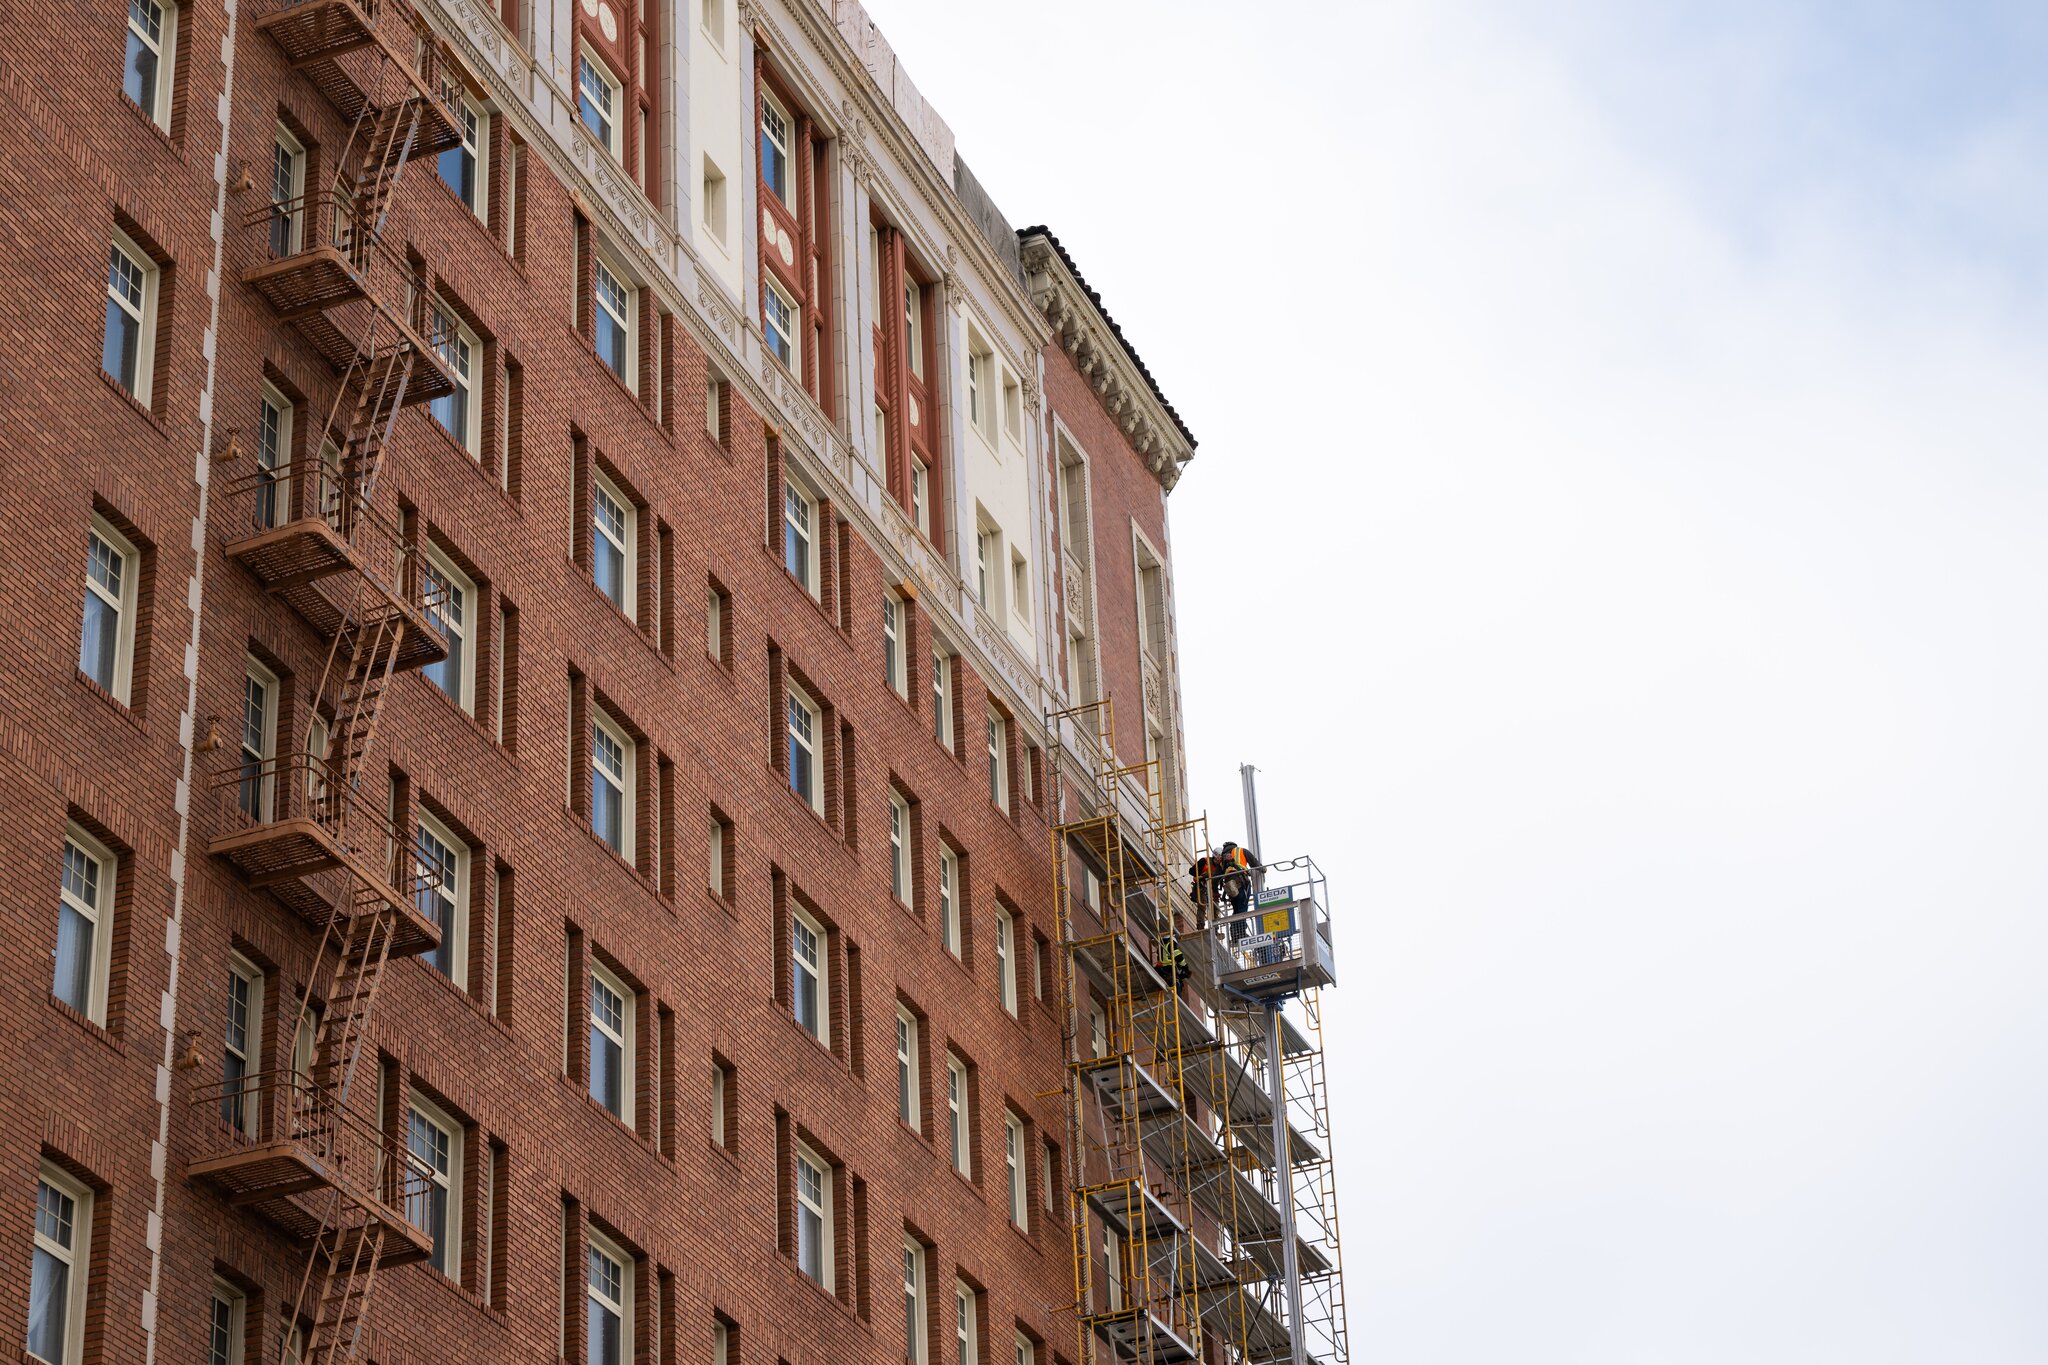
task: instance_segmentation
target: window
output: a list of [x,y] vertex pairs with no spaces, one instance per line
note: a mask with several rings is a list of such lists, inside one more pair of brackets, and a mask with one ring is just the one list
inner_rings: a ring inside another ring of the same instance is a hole
[[305,162],[305,148],[288,129],[279,124],[274,137],[271,193],[270,252],[273,257],[287,257],[299,251],[302,245],[303,212],[301,202]]
[[600,256],[595,263],[594,290],[597,306],[594,321],[594,344],[599,357],[633,392],[638,392],[637,351],[634,342],[638,297],[626,274]]
[[1005,812],[1009,810],[1007,760],[1007,723],[1004,717],[991,709],[987,718],[988,766],[989,793],[992,803]]
[[1025,1133],[1023,1121],[1013,1112],[1005,1115],[1006,1177],[1010,1219],[1018,1228],[1028,1230],[1029,1221],[1027,1188],[1024,1163]]
[[614,159],[623,159],[617,114],[620,98],[620,84],[603,65],[585,52],[580,56],[579,75],[579,114],[585,126]]
[[897,1012],[897,1049],[899,1092],[899,1120],[914,1131],[921,1131],[921,1081],[919,1061],[920,1033],[919,1020],[907,1008],[899,1004]]
[[1035,1365],[1035,1344],[1019,1330],[1015,1335],[1013,1353],[1014,1365]]
[[787,712],[788,746],[788,781],[791,790],[822,816],[823,794],[819,771],[818,738],[820,723],[818,708],[793,687],[789,692]]
[[37,1193],[26,1345],[28,1356],[51,1365],[76,1365],[82,1358],[84,1343],[85,1278],[89,1265],[92,1192],[47,1162],[42,1166]]
[[891,688],[900,696],[908,698],[906,621],[907,605],[895,592],[884,592],[882,616],[885,653],[885,678]]
[[903,1303],[905,1342],[905,1359],[908,1365],[925,1365],[927,1357],[926,1316],[923,1305],[924,1267],[924,1248],[914,1239],[906,1235],[903,1245]]
[[707,588],[706,607],[706,649],[708,657],[717,662],[723,662],[725,629],[724,622],[727,604],[725,595],[715,585]]
[[935,737],[941,745],[949,750],[953,748],[951,656],[935,647],[932,658],[933,720]]
[[241,729],[238,793],[238,808],[250,819],[261,822],[272,819],[274,799],[274,774],[270,762],[275,753],[275,734],[279,689],[276,677],[251,658],[245,664],[244,710]]
[[966,372],[969,422],[978,433],[992,442],[995,434],[992,383],[994,358],[978,335],[970,330]]
[[955,1333],[957,1353],[957,1365],[977,1365],[978,1326],[977,1296],[974,1290],[963,1281],[956,1281],[955,1292],[956,1305],[955,1322]]
[[906,278],[904,290],[906,323],[905,330],[905,346],[912,375],[920,379],[924,377],[923,290],[916,282]]
[[994,585],[992,579],[991,561],[998,553],[999,536],[996,532],[985,526],[977,534],[976,565],[976,594],[978,606],[985,611],[990,610],[994,594]]
[[74,825],[65,836],[52,995],[95,1022],[104,1024],[111,955],[111,924],[116,865],[115,855]]
[[175,32],[178,15],[177,7],[152,0],[130,0],[123,88],[128,97],[162,128],[169,131]]
[[637,599],[633,580],[637,557],[637,508],[611,481],[600,474],[595,478],[593,492],[593,579],[600,592],[630,619],[636,618]]
[[773,276],[763,272],[763,309],[764,341],[768,349],[782,365],[793,373],[797,372],[799,361],[800,308]]
[[919,531],[929,538],[932,528],[928,493],[929,485],[929,469],[922,459],[913,456],[911,460],[911,508],[913,521]]
[[488,143],[489,115],[466,91],[450,83],[444,90],[462,140],[438,155],[439,176],[468,208],[481,219],[485,214],[487,201],[486,166],[483,149]]
[[1008,910],[998,905],[995,914],[995,938],[994,949],[1000,1002],[1005,1010],[1014,1017],[1018,1010],[1018,1004],[1014,918]]
[[423,566],[426,614],[430,625],[441,635],[448,651],[446,658],[423,669],[424,674],[465,711],[474,709],[475,652],[470,638],[477,594],[476,586],[443,556],[431,548],[425,554]]
[[712,1365],[735,1365],[732,1350],[732,1334],[734,1329],[723,1319],[714,1320],[712,1338],[713,1343],[712,1358]]
[[593,965],[590,976],[588,1081],[590,1097],[628,1126],[634,1123],[633,1075],[636,996],[621,979],[600,965]]
[[726,889],[727,839],[727,826],[714,816],[708,823],[708,889],[715,895],[723,897]]
[[829,988],[828,935],[821,924],[799,908],[791,917],[792,1008],[796,1022],[822,1044],[829,1045]]
[[1124,1304],[1124,1263],[1123,1240],[1113,1228],[1104,1226],[1104,1239],[1105,1290],[1108,1308],[1112,1311],[1120,1310]]
[[407,1139],[411,1176],[406,1195],[405,1215],[410,1224],[429,1235],[433,1247],[429,1264],[449,1279],[460,1279],[463,1158],[463,1128],[436,1107],[415,1096],[408,1112]]
[[617,854],[631,862],[633,855],[634,792],[635,780],[635,744],[625,731],[602,712],[593,708],[591,759],[591,818],[593,831]]
[[621,1248],[593,1230],[587,1234],[587,1328],[586,1365],[628,1365],[633,1358],[633,1260]]
[[1010,603],[1013,614],[1021,620],[1028,623],[1030,616],[1030,596],[1028,562],[1022,555],[1013,551],[1011,561]]
[[726,178],[708,155],[702,161],[701,204],[702,223],[712,238],[721,245],[725,244],[727,233]]
[[1019,382],[1005,369],[1002,374],[1003,424],[1004,432],[1012,441],[1021,442],[1023,431],[1023,406]]
[[278,390],[265,383],[259,403],[254,520],[256,529],[273,529],[283,524],[290,514],[289,472],[293,422],[295,414],[295,405]]
[[964,955],[960,907],[961,892],[959,858],[951,849],[942,846],[939,856],[938,891],[942,940],[948,951],[958,958]]
[[707,365],[706,404],[706,431],[715,443],[723,447],[727,442],[728,383],[718,372]]
[[711,1107],[710,1138],[713,1143],[729,1151],[736,1150],[735,1125],[728,1119],[728,1110],[734,1104],[736,1083],[734,1074],[730,1066],[714,1058],[712,1067],[710,1103]]
[[828,1164],[806,1146],[799,1144],[795,1150],[796,1245],[798,1266],[803,1273],[828,1290],[834,1287],[832,1195],[832,1172]]
[[246,1296],[225,1281],[217,1279],[213,1283],[210,1308],[208,1365],[242,1365],[246,1315]]
[[818,557],[814,529],[817,513],[817,502],[793,481],[785,479],[784,544],[786,570],[815,597],[819,595]]
[[972,1178],[972,1161],[971,1142],[972,1120],[968,1071],[966,1065],[958,1056],[949,1053],[947,1060],[949,1133],[951,1161],[955,1170],[964,1177]]
[[713,45],[722,52],[725,46],[725,0],[701,0],[701,22],[703,29]]
[[251,1138],[259,1137],[260,1119],[256,1075],[260,1070],[264,977],[262,971],[238,954],[232,954],[229,967],[223,1049],[221,1122]]
[[790,118],[779,102],[764,89],[762,93],[760,123],[760,173],[764,186],[787,207],[795,208],[796,196],[790,152],[792,133]]
[[890,864],[892,893],[899,902],[914,908],[911,873],[911,812],[907,801],[899,794],[892,791],[890,795]]
[[1089,1011],[1091,1056],[1100,1060],[1108,1055],[1109,1047],[1106,1015],[1100,1004],[1090,1004]]
[[152,258],[124,234],[116,232],[110,248],[102,364],[104,371],[138,402],[148,407],[151,397],[155,321],[160,272]]
[[421,959],[458,985],[465,984],[466,935],[470,853],[469,846],[431,816],[420,814],[416,834],[417,871],[423,880],[416,894],[417,911],[441,932],[441,942]]
[[453,376],[454,382],[450,392],[430,401],[430,408],[436,420],[473,457],[481,456],[481,406],[475,393],[475,367],[482,349],[476,336],[446,303],[437,303],[433,311],[434,341],[437,352]]

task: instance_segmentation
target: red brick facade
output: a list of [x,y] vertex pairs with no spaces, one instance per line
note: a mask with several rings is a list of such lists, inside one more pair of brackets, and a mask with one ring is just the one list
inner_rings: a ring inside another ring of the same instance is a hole
[[[473,715],[416,671],[393,679],[372,765],[404,830],[425,810],[469,846],[466,988],[413,959],[390,967],[370,1036],[390,1132],[416,1089],[465,1128],[461,1282],[418,1264],[380,1274],[364,1357],[384,1364],[580,1360],[583,1240],[594,1226],[636,1258],[635,1353],[642,1365],[709,1359],[715,1316],[736,1327],[735,1363],[900,1361],[903,1231],[926,1243],[929,1350],[950,1356],[955,1278],[980,1289],[980,1360],[1007,1363],[1014,1327],[1063,1357],[1072,1348],[1070,1251],[1063,1198],[1042,1188],[1041,1144],[1067,1141],[1043,767],[1011,727],[1012,815],[990,804],[980,739],[987,692],[967,652],[955,660],[953,752],[932,738],[929,617],[911,612],[908,703],[882,677],[884,560],[826,504],[822,604],[782,568],[776,437],[733,392],[722,444],[705,430],[707,358],[692,332],[641,291],[641,392],[633,395],[592,351],[586,207],[538,155],[512,156],[507,120],[493,120],[493,176],[481,221],[419,160],[401,179],[385,230],[480,342],[481,453],[473,458],[419,405],[399,414],[375,503],[475,582]],[[302,752],[327,643],[222,552],[249,510],[220,491],[250,467],[264,382],[296,400],[302,444],[335,396],[335,371],[240,280],[260,245],[241,219],[262,203],[278,121],[308,146],[307,185],[329,178],[349,125],[244,17],[237,34],[204,533],[194,554],[201,452],[224,11],[195,0],[181,12],[169,135],[122,97],[119,12],[98,6],[16,11],[0,67],[0,227],[6,249],[0,401],[9,418],[7,665],[0,673],[0,778],[11,791],[0,873],[15,888],[4,949],[13,1059],[0,1072],[0,1334],[22,1339],[38,1161],[64,1166],[94,1190],[84,1360],[142,1361],[150,1322],[158,1361],[202,1361],[216,1276],[248,1294],[244,1362],[274,1362],[303,1252],[184,1169],[223,1142],[219,1112],[190,1098],[220,1074],[230,953],[264,969],[260,1065],[289,1066],[293,1011],[318,935],[206,849],[227,826],[246,657],[278,676],[277,751]],[[1138,693],[1128,523],[1166,547],[1162,492],[1055,345],[1046,354],[1046,398],[1094,457],[1102,659],[1111,694]],[[80,825],[119,855],[104,1027],[51,996],[54,918],[66,824]],[[85,531],[95,512],[137,544],[141,573],[130,701],[117,702],[76,668]],[[118,227],[161,266],[154,393],[145,409],[100,373],[107,241]],[[592,961],[637,991],[638,1124],[629,1129],[587,1097],[583,1021]],[[636,741],[636,859],[624,860],[591,833],[581,736],[599,706]],[[798,1140],[834,1165],[837,1294],[799,1274],[791,1250],[790,1149]],[[600,475],[636,504],[636,622],[592,585],[589,504]],[[797,905],[827,927],[833,1046],[819,1047],[790,1014],[789,920]],[[782,768],[782,701],[793,678],[822,706],[825,817],[792,794]],[[976,1177],[954,1175],[943,1142],[947,1048],[971,1066]],[[898,1122],[894,1028],[899,1001],[922,1021],[923,1136]],[[965,961],[941,947],[936,885],[941,840],[963,855]],[[194,573],[200,577],[190,829],[179,858],[187,647]],[[890,895],[890,790],[911,800],[915,911]],[[1029,1231],[1009,1226],[1004,1110],[1026,1122]],[[1019,1010],[1000,1006],[991,943],[998,904],[1016,916]],[[706,889],[712,824],[726,828],[725,895]],[[712,1140],[713,1067],[731,1076],[724,1144]],[[727,603],[720,659],[706,654],[706,592]],[[152,1150],[166,1112],[161,1224]]]

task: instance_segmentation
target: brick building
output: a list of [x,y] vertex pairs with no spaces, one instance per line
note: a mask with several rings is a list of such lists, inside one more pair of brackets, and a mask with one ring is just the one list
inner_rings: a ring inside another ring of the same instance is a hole
[[456,0],[137,0],[17,14],[1,65],[0,220],[8,242],[0,400],[12,420],[10,662],[0,686],[0,759],[9,788],[7,963],[15,1062],[1,1069],[0,1324],[42,1361],[642,1362],[1069,1361],[1075,1345],[1066,973],[1051,841],[1088,759],[1049,714],[1111,698],[1119,753],[1177,823],[1183,786],[1166,499],[1194,442],[1052,233],[1008,227],[854,0],[589,0],[549,7]]

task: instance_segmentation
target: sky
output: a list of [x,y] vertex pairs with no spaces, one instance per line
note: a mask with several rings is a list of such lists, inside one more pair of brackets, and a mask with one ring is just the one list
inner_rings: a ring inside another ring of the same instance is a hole
[[946,0],[870,0],[868,7],[1010,221],[1054,228],[1201,441],[1170,507],[1191,788],[1222,838],[1238,831],[1237,763],[1258,764],[1265,855],[1311,854],[1329,874],[1342,979],[1329,1004],[1352,1360],[1377,1365],[1995,1365],[2048,1360],[2048,644],[2041,626],[2048,574],[2048,7],[1902,0],[1356,0],[1275,7],[1196,0],[1038,0],[1026,9]]

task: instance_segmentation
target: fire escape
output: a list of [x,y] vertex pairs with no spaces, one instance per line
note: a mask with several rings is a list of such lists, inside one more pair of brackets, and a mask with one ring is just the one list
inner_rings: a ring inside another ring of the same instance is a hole
[[438,49],[403,0],[299,0],[275,7],[254,21],[352,126],[329,187],[272,202],[244,219],[256,258],[242,278],[338,372],[333,403],[301,453],[258,450],[254,468],[229,475],[223,491],[230,510],[225,552],[328,643],[304,750],[230,763],[218,778],[224,830],[208,848],[310,925],[320,938],[297,1008],[289,1062],[197,1091],[193,1103],[219,1107],[222,1144],[190,1163],[189,1173],[301,1243],[306,1257],[282,1331],[280,1357],[314,1365],[356,1360],[379,1270],[430,1256],[433,1247],[407,1216],[426,1182],[381,1120],[375,1075],[357,1075],[385,971],[391,960],[434,950],[442,935],[432,916],[434,879],[417,864],[410,838],[395,827],[370,761],[392,675],[445,658],[414,550],[373,498],[398,412],[453,389],[429,328],[424,284],[380,237],[395,186],[408,161],[456,145],[461,137],[438,89]]
[[1068,1036],[1069,1191],[1079,1362],[1163,1365],[1206,1359],[1224,1365],[1345,1365],[1348,1354],[1318,990],[1334,980],[1322,877],[1306,858],[1267,866],[1245,913],[1195,897],[1180,879],[1208,845],[1206,818],[1169,820],[1158,760],[1131,764],[1118,757],[1109,700],[1050,713],[1047,728],[1067,757],[1056,769],[1052,862],[1063,949]]

